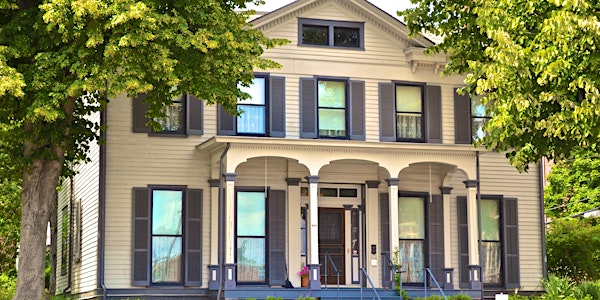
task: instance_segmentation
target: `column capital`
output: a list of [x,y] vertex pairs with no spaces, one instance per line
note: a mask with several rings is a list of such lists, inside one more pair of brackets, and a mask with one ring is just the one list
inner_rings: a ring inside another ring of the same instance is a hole
[[318,183],[318,181],[320,177],[321,176],[312,175],[310,176],[306,176],[305,179],[307,179],[308,183],[312,184],[313,183]]
[[451,189],[452,191],[453,187],[445,186],[443,186],[439,188],[442,194],[451,194]]
[[367,188],[378,188],[378,187],[380,183],[380,181],[370,180],[371,181],[366,181]]
[[235,181],[235,177],[238,175],[235,173],[224,173],[223,176],[225,179],[225,181]]
[[351,210],[353,206],[352,204],[344,204],[343,206],[345,210]]
[[286,178],[287,185],[290,186],[299,186],[299,184],[301,180],[301,178]]
[[462,182],[464,183],[466,188],[476,188],[478,183],[478,181],[476,180],[466,180]]
[[209,185],[211,188],[214,187],[219,187],[220,181],[219,179],[209,179],[208,181]]
[[389,179],[386,179],[387,184],[388,182],[388,186],[398,186],[398,184],[400,180],[399,178],[388,178]]

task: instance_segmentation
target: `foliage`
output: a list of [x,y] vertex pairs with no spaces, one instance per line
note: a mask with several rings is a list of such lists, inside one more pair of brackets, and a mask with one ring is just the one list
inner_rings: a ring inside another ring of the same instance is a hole
[[[456,295],[451,295],[447,296],[447,299],[452,300],[469,300],[473,299],[469,296],[464,294],[454,294]],[[413,299],[417,300],[443,300],[444,298],[443,296],[437,295],[433,295],[425,298],[419,297]],[[405,299],[410,299],[408,298],[402,298]]]
[[548,270],[558,276],[569,278],[573,281],[577,283],[589,280],[600,280],[600,224],[594,219],[568,218],[552,221],[547,231],[547,235],[546,244],[547,248]]
[[16,277],[7,275],[8,274],[1,274],[0,272],[0,300],[7,300],[12,299],[15,293],[16,285]]
[[430,52],[446,53],[449,57],[445,74],[463,74],[467,75],[465,93],[484,96],[483,102],[489,104],[492,117],[486,126],[487,135],[479,143],[491,150],[506,151],[511,163],[521,170],[527,170],[528,163],[538,161],[543,157],[560,159],[571,157],[572,152],[584,148],[597,151],[600,139],[600,105],[600,75],[597,71],[600,67],[596,48],[600,41],[600,23],[598,19],[596,0],[580,0],[549,1],[543,0],[474,0],[445,1],[433,0],[410,0],[417,6],[402,12],[412,35],[427,32],[443,37],[443,41],[431,48]]
[[17,244],[19,240],[19,231],[21,211],[20,200],[20,184],[18,180],[3,179],[0,183],[0,274],[5,274],[11,276],[16,276],[16,270]]
[[600,206],[600,160],[596,152],[590,151],[585,151],[575,154],[573,159],[558,162],[552,167],[552,171],[547,177],[549,185],[545,187],[544,195],[546,210],[546,215],[551,218],[555,218],[571,216]]

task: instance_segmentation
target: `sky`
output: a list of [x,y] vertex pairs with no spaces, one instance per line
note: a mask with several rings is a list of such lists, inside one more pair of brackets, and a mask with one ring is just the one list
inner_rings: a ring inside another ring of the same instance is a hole
[[[384,11],[393,16],[397,17],[397,11],[406,9],[412,5],[409,0],[367,0]],[[248,8],[253,9],[257,11],[272,11],[288,4],[295,1],[293,0],[265,0],[266,3],[264,5],[256,6],[252,4],[249,5]]]

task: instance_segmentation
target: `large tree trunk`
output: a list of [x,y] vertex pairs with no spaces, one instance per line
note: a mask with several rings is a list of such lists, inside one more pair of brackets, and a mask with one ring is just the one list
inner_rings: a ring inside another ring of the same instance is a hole
[[23,174],[22,195],[21,233],[16,293],[13,299],[18,300],[40,300],[45,298],[45,282],[44,278],[46,241],[46,232],[50,215],[51,203],[55,194],[64,159],[63,149],[54,149],[60,157],[56,160],[35,160],[29,169],[24,170]]

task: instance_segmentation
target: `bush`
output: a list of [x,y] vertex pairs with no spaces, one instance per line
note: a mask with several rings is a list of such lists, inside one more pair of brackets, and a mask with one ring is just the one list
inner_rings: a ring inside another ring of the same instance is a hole
[[0,274],[0,300],[8,300],[12,299],[15,293],[16,289],[16,277],[12,277],[7,275],[8,274]]

